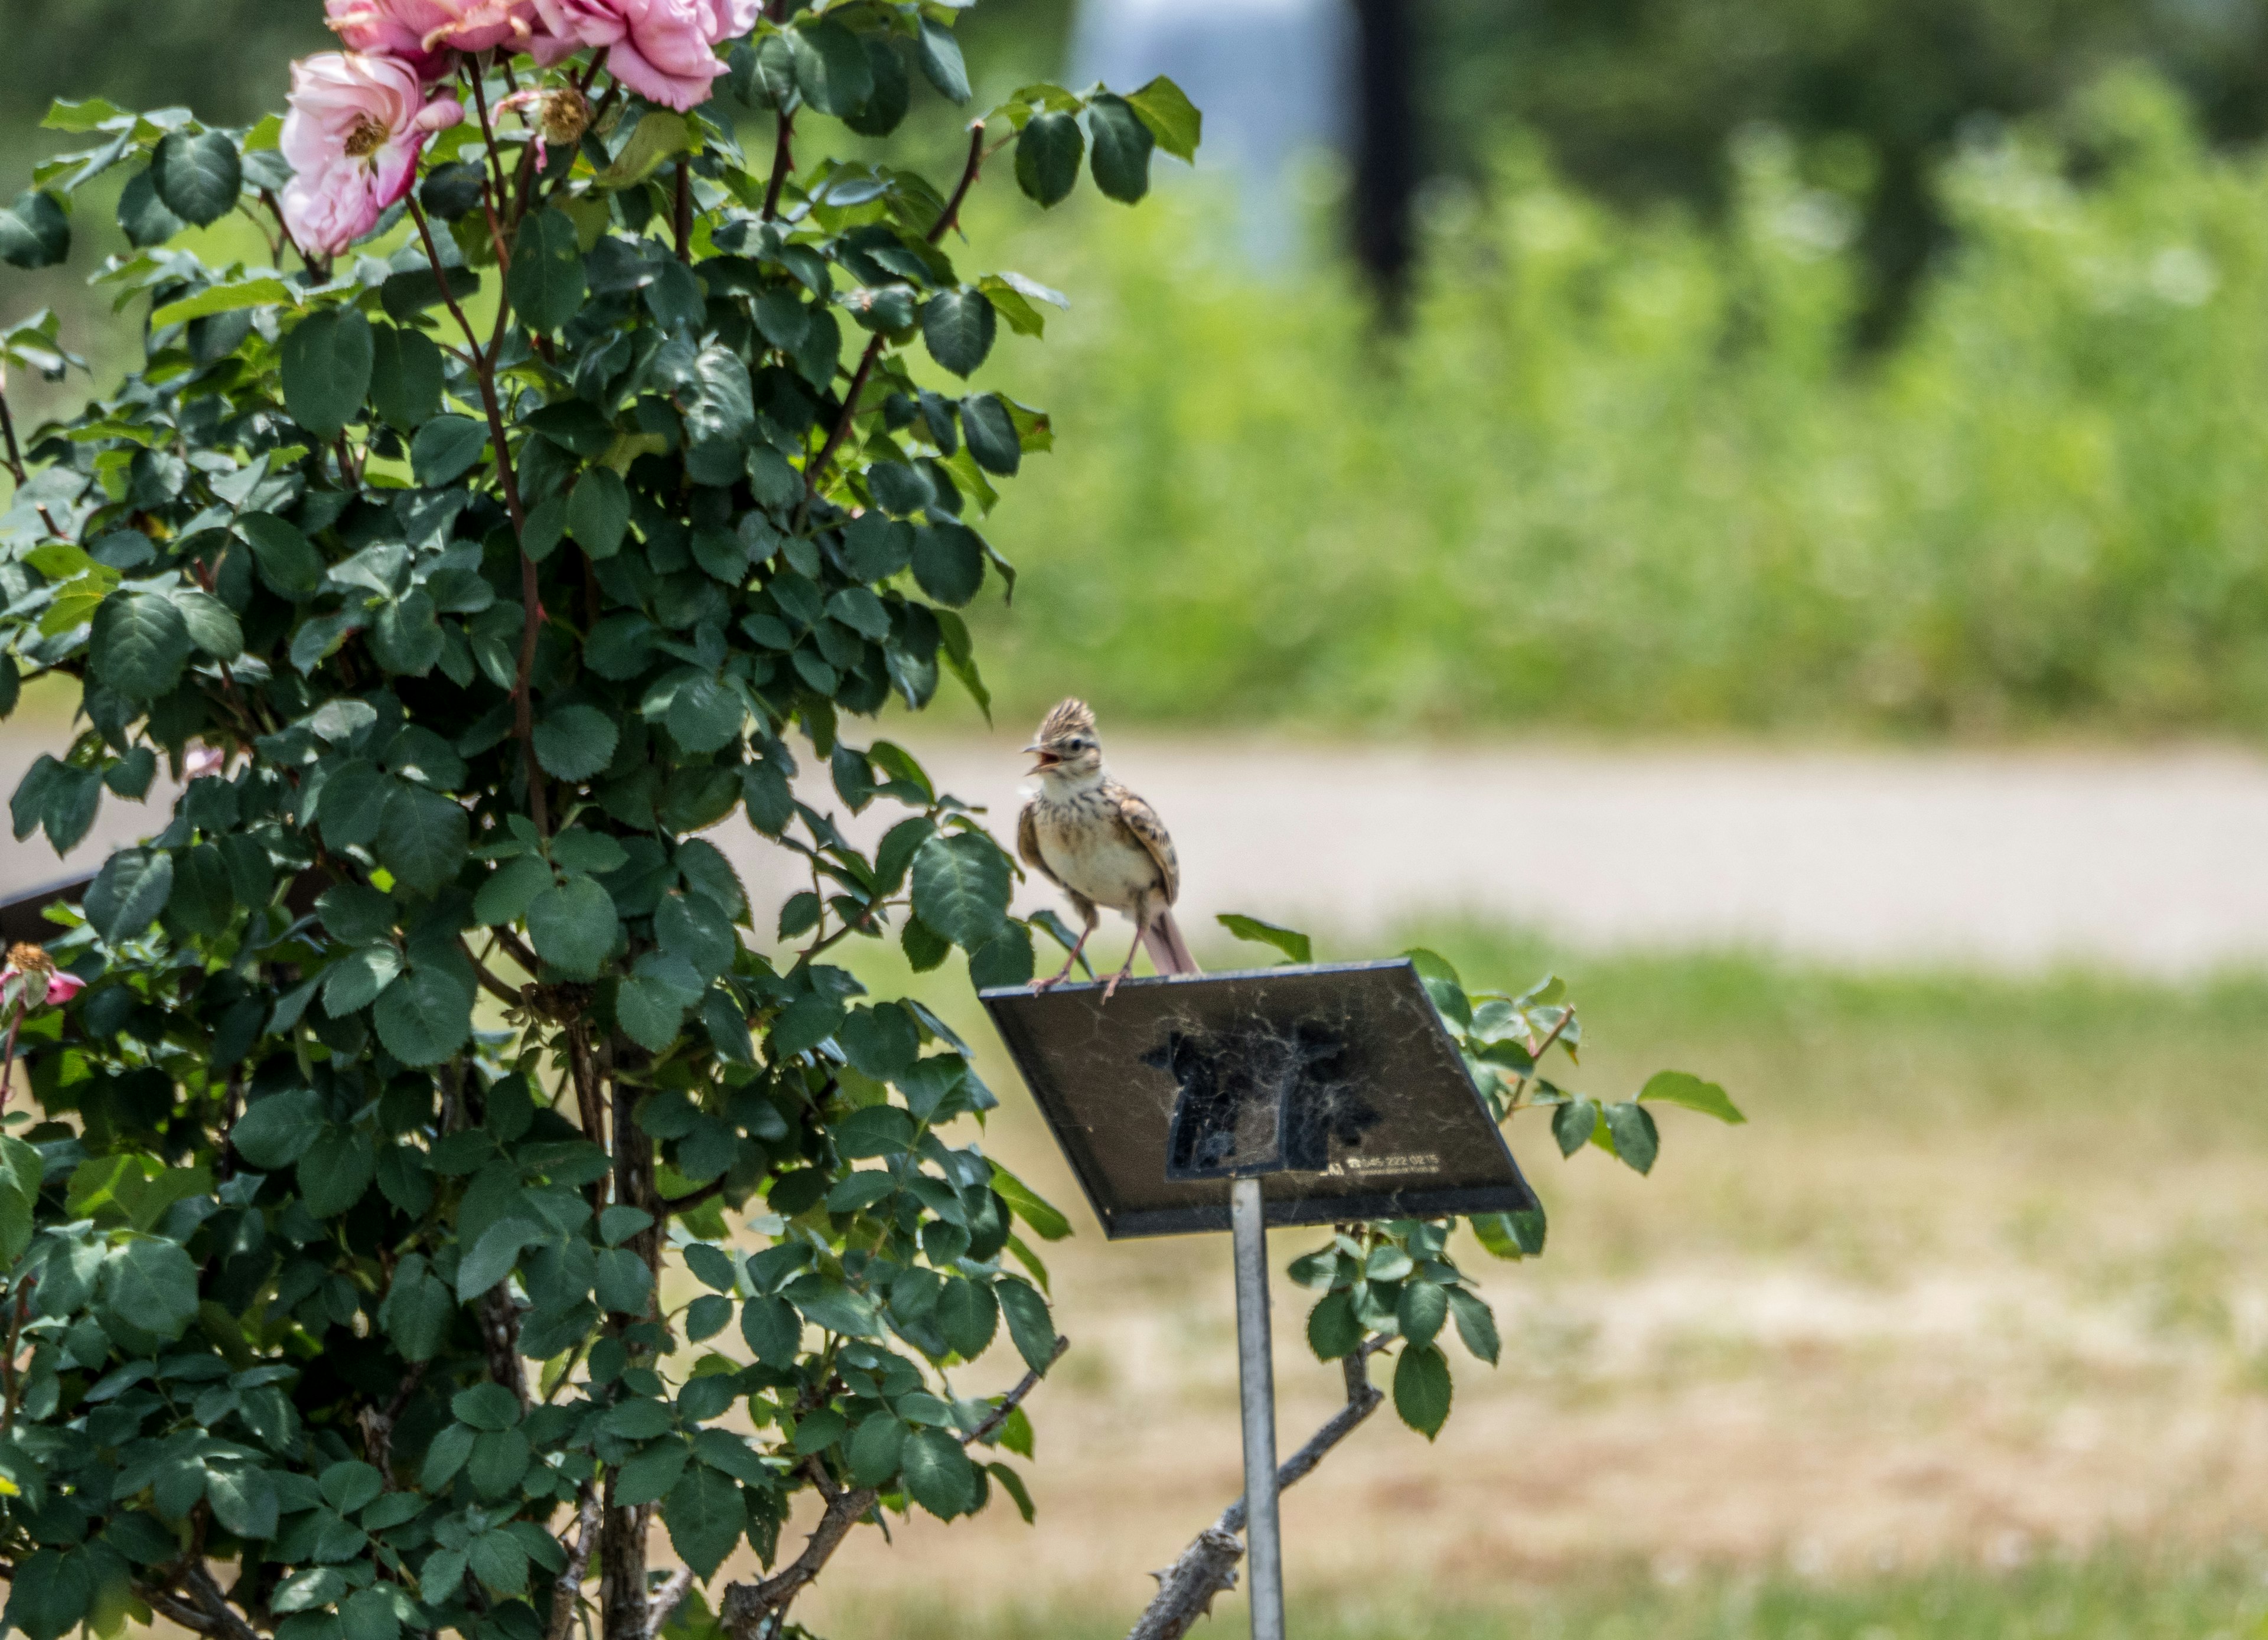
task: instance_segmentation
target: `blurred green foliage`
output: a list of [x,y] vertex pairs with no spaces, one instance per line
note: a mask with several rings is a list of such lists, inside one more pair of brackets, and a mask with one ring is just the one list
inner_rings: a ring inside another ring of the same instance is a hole
[[2183,90],[2215,141],[2248,140],[2268,129],[2268,8],[2256,0],[1413,0],[1429,51],[1421,69],[1436,171],[1484,180],[1498,145],[1513,130],[1540,131],[1574,183],[1626,203],[1668,197],[1733,206],[1738,184],[1723,163],[1728,140],[1750,122],[1769,121],[1791,132],[1819,158],[1819,180],[1845,189],[1860,203],[1871,289],[1865,317],[1879,335],[1902,313],[1914,277],[1951,227],[1927,186],[1936,158],[1979,117],[2025,115],[2051,108],[2116,63],[2146,63]]
[[1176,213],[1089,213],[1086,238],[1017,247],[1020,266],[1083,296],[1047,353],[1011,356],[1018,396],[1058,408],[1063,441],[998,533],[1027,572],[1014,613],[989,614],[988,666],[1011,722],[1076,686],[1113,719],[1613,728],[1781,727],[2002,733],[2070,722],[2118,731],[2257,728],[2268,721],[2268,158],[2209,151],[2182,99],[2161,81],[2132,73],[2110,77],[2054,117],[1964,146],[1937,178],[1962,247],[1929,276],[1903,339],[1854,366],[1844,342],[1867,280],[1848,202],[1804,182],[1797,149],[1769,134],[1737,144],[1734,204],[1721,231],[1675,212],[1617,214],[1565,183],[1527,146],[1498,162],[1495,210],[1437,214],[1428,288],[1401,343],[1373,342],[1358,297],[1330,277],[1263,283],[1206,256]]

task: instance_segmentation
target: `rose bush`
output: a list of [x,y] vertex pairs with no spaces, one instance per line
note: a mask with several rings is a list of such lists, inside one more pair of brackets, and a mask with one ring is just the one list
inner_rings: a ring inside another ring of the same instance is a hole
[[[22,267],[63,261],[78,190],[122,166],[124,250],[94,280],[147,313],[142,366],[66,423],[19,430],[0,389],[0,452],[14,491],[0,529],[0,714],[30,673],[72,681],[81,724],[13,792],[14,834],[70,848],[105,801],[181,783],[164,829],[110,857],[76,909],[0,973],[1,1075],[28,1078],[0,1147],[0,1525],[9,1625],[34,1639],[161,1617],[209,1636],[372,1640],[447,1629],[491,1640],[560,1640],[580,1615],[612,1640],[649,1640],[743,1542],[765,1571],[718,1600],[734,1634],[770,1636],[857,1522],[917,1507],[951,1518],[1025,1492],[1009,1459],[1031,1450],[1020,1399],[1058,1352],[1035,1245],[1061,1218],[985,1157],[970,1123],[994,1102],[948,1026],[917,1004],[871,995],[828,954],[844,940],[894,938],[917,968],[963,950],[980,980],[1028,976],[1031,930],[1008,916],[1009,858],[903,750],[853,726],[980,678],[957,610],[1008,570],[980,533],[1001,483],[1049,440],[1045,415],[968,383],[1006,330],[1037,337],[1053,293],[1012,273],[960,269],[959,209],[1004,147],[1026,192],[1053,204],[1085,167],[1117,199],[1143,193],[1154,146],[1190,154],[1197,115],[1164,81],[1125,97],[1034,86],[976,121],[948,179],[820,157],[822,119],[878,134],[904,116],[917,78],[956,103],[969,97],[949,6],[878,1],[761,16],[751,0],[330,0],[342,47],[294,66],[286,111],[247,130],[92,103],[58,105],[50,124],[89,137],[0,215],[0,255]],[[735,813],[809,866],[811,891],[759,908],[703,831]],[[858,848],[791,778],[806,759],[847,808],[901,811],[879,847]],[[0,333],[5,366],[58,376],[77,367],[44,314]],[[820,1533],[782,1557],[782,1525],[814,1492]],[[658,1528],[679,1570],[648,1566]]]

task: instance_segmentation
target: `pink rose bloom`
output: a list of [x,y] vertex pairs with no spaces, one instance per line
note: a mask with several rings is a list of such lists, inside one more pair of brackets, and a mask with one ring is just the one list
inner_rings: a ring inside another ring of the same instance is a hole
[[534,0],[325,0],[328,23],[350,50],[395,55],[412,64],[428,83],[446,77],[452,71],[453,50],[477,52],[501,47],[512,51],[529,49],[534,32]]
[[372,230],[383,212],[409,192],[415,181],[418,155],[430,135],[463,119],[462,107],[453,98],[426,99],[416,69],[388,56],[325,52],[294,63],[280,146],[295,173],[282,195],[283,217],[297,245],[313,254],[333,256]]
[[[78,976],[59,968],[49,967],[47,971],[44,1001],[47,1005],[59,1005],[68,1001],[84,989],[85,982]],[[0,970],[0,987],[20,977],[23,971],[13,965]]]
[[651,102],[682,112],[709,99],[714,81],[729,70],[712,46],[754,28],[760,0],[534,0],[550,40],[538,40],[531,48],[540,63],[549,64],[585,48],[607,48],[607,71]]

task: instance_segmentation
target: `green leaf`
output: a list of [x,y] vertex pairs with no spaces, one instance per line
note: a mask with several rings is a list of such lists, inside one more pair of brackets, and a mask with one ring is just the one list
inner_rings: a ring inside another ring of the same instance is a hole
[[502,1282],[512,1272],[523,1250],[545,1239],[546,1232],[528,1220],[509,1217],[489,1226],[460,1263],[456,1278],[457,1298],[461,1303],[472,1303]]
[[334,962],[325,973],[322,997],[325,1011],[334,1019],[351,1013],[374,1002],[401,972],[403,963],[401,952],[391,945],[370,946],[353,951]]
[[534,900],[555,882],[552,869],[540,856],[529,854],[508,861],[482,884],[474,901],[474,916],[482,924],[492,926],[517,922],[526,916]]
[[1202,115],[1174,81],[1160,75],[1125,99],[1160,146],[1178,158],[1193,163],[1202,134]]
[[593,468],[576,481],[569,498],[565,521],[567,529],[590,559],[600,561],[613,557],[621,548],[631,512],[628,492],[621,478],[609,467]]
[[1074,114],[1053,109],[1035,114],[1020,134],[1016,143],[1015,174],[1022,192],[1043,207],[1052,207],[1066,197],[1074,187],[1085,149],[1085,137]]
[[922,307],[921,326],[924,340],[932,357],[946,369],[963,378],[969,376],[989,355],[997,333],[998,315],[990,300],[973,286],[939,291]]
[[387,1586],[374,1586],[354,1592],[339,1608],[342,1640],[398,1640],[404,1622],[396,1605],[397,1592]]
[[231,1129],[230,1137],[237,1152],[254,1168],[273,1173],[297,1161],[320,1134],[323,1123],[322,1097],[312,1089],[296,1087],[252,1100]]
[[1462,1287],[1445,1289],[1459,1335],[1466,1348],[1476,1357],[1494,1366],[1500,1356],[1500,1342],[1491,1309],[1479,1296]]
[[325,570],[324,560],[304,533],[288,521],[268,513],[255,511],[244,514],[236,522],[236,533],[250,549],[262,582],[280,595],[287,597],[311,595],[321,582]]
[[434,416],[417,430],[410,446],[412,467],[419,484],[438,489],[453,482],[478,462],[489,438],[486,424],[468,416],[451,414]]
[[747,366],[737,355],[721,346],[711,345],[694,356],[691,381],[679,390],[678,404],[683,418],[687,442],[695,445],[718,442],[735,445],[745,439],[754,424],[753,389]]
[[793,58],[796,82],[806,100],[819,111],[839,117],[851,114],[867,100],[873,89],[872,65],[862,40],[842,24],[830,18],[802,22],[786,31]]
[[1282,952],[1292,964],[1312,963],[1312,944],[1309,935],[1241,914],[1220,914],[1216,920],[1238,940],[1268,945]]
[[1709,1114],[1728,1124],[1744,1124],[1747,1119],[1730,1099],[1723,1087],[1687,1072],[1666,1070],[1651,1077],[1638,1096],[1640,1100],[1654,1100],[1676,1105]]
[[179,130],[166,135],[157,145],[151,169],[158,195],[168,210],[186,222],[201,227],[210,225],[234,207],[241,188],[241,167],[235,142],[217,131],[193,134]]
[[571,705],[550,711],[532,732],[538,763],[549,774],[564,781],[583,782],[603,771],[613,760],[620,736],[614,720],[596,708],[586,705]]
[[666,161],[697,146],[690,124],[681,115],[652,108],[645,112],[611,165],[595,179],[595,186],[604,191],[631,188],[648,178]]
[[89,921],[108,943],[116,945],[136,938],[149,928],[165,908],[173,891],[174,871],[172,856],[165,850],[136,848],[120,850],[110,857],[88,888],[84,907]]
[[957,522],[945,521],[921,527],[917,532],[912,557],[916,580],[924,592],[944,605],[957,607],[967,604],[981,587],[985,562],[983,541],[972,531]]
[[540,894],[527,910],[527,928],[536,952],[546,962],[573,979],[595,979],[615,945],[620,926],[613,898],[593,879],[578,876]]
[[84,1549],[66,1555],[51,1548],[36,1550],[16,1566],[4,1613],[7,1628],[19,1631],[29,1640],[55,1640],[85,1619],[95,1594],[94,1558]]
[[1342,1291],[1329,1294],[1312,1309],[1306,1328],[1310,1347],[1320,1361],[1337,1360],[1353,1352],[1362,1342],[1368,1331],[1354,1313],[1349,1291]]
[[1072,1225],[1064,1214],[1032,1190],[1024,1181],[995,1161],[990,1163],[993,1189],[1008,1204],[1012,1211],[1043,1239],[1050,1242],[1065,1239],[1072,1233]]
[[1637,1102],[1618,1102],[1603,1106],[1602,1114],[1615,1155],[1642,1175],[1649,1173],[1659,1155],[1659,1133],[1651,1114]]
[[526,1550],[513,1534],[503,1529],[493,1529],[473,1539],[466,1548],[468,1568],[484,1586],[500,1596],[517,1596],[526,1591],[528,1560]]
[[371,325],[357,309],[338,307],[313,313],[304,319],[282,339],[280,357],[286,408],[295,421],[322,440],[334,438],[359,413],[373,372],[374,346]]
[[964,1359],[975,1360],[990,1346],[998,1328],[1000,1305],[989,1285],[972,1280],[949,1279],[937,1299],[936,1313],[939,1326],[947,1343]]
[[184,1249],[172,1242],[138,1235],[113,1249],[104,1260],[100,1301],[103,1321],[114,1336],[179,1340],[198,1311],[197,1269]]
[[1094,141],[1091,168],[1098,187],[1107,196],[1128,204],[1138,202],[1148,191],[1150,158],[1156,141],[1151,130],[1127,99],[1108,92],[1098,95],[1089,103],[1088,116]]
[[622,1027],[637,1043],[657,1053],[666,1051],[675,1040],[686,1014],[700,995],[698,978],[678,959],[672,959],[666,953],[650,952],[639,958],[631,974],[622,981],[616,991],[616,1016]]
[[[153,330],[204,317],[259,306],[298,302],[292,289],[273,277],[261,277],[210,287],[196,294],[155,309],[150,318]],[[125,214],[127,201],[122,198],[121,217]],[[130,196],[136,191],[130,183],[126,194]],[[180,231],[177,221],[173,232]]]
[[918,61],[925,77],[940,94],[957,105],[968,101],[971,92],[964,56],[958,41],[947,26],[926,17],[921,18],[916,46]]
[[405,431],[416,428],[440,411],[445,379],[443,357],[436,342],[423,332],[409,327],[388,325],[373,327],[373,364],[370,391],[371,401],[382,419]]
[[1046,1300],[1030,1284],[1012,1276],[1001,1278],[995,1285],[995,1294],[1008,1323],[1012,1341],[1027,1364],[1033,1372],[1045,1373],[1054,1358],[1057,1337]]
[[[116,217],[129,245],[140,249],[161,245],[183,231],[186,224],[165,202],[157,192],[153,168],[144,167],[128,180],[120,196]],[[152,328],[160,328],[189,315],[160,319],[161,309],[151,315]],[[280,293],[284,289],[279,281],[270,281]]]
[[792,1365],[799,1353],[803,1323],[794,1308],[784,1300],[776,1298],[757,1298],[747,1300],[742,1307],[741,1334],[760,1362],[777,1369]]
[[380,1042],[408,1068],[422,1068],[442,1063],[470,1041],[475,990],[472,981],[446,967],[415,966],[379,997],[372,1012]]
[[1474,1232],[1486,1251],[1495,1257],[1516,1261],[1525,1257],[1541,1255],[1547,1238],[1547,1222],[1541,1208],[1517,1213],[1476,1215],[1470,1221]]
[[344,1213],[363,1197],[375,1176],[375,1159],[367,1136],[356,1129],[327,1128],[298,1163],[297,1176],[299,1192],[307,1211],[321,1220]]
[[960,418],[971,456],[986,473],[1012,477],[1020,470],[1022,450],[1013,420],[1005,403],[994,393],[968,395],[960,402]]
[[516,235],[505,292],[525,323],[536,331],[548,334],[558,330],[582,308],[588,286],[574,222],[559,210],[546,209],[524,218]]
[[458,1303],[447,1286],[429,1273],[421,1257],[412,1269],[408,1259],[397,1269],[379,1316],[387,1335],[404,1359],[414,1363],[431,1360],[446,1342]]
[[195,587],[175,587],[166,595],[181,614],[195,649],[213,659],[233,662],[241,655],[243,647],[242,629],[234,613],[219,599]]
[[378,859],[404,886],[416,892],[431,894],[453,880],[467,857],[469,842],[469,818],[462,806],[440,793],[395,781],[385,798],[374,848]]
[[732,1479],[704,1465],[691,1466],[666,1497],[661,1510],[673,1547],[681,1559],[701,1580],[710,1577],[737,1543],[747,1524],[746,1506],[740,1488]]
[[1401,1350],[1393,1381],[1393,1398],[1397,1414],[1408,1426],[1434,1439],[1449,1415],[1452,1395],[1451,1376],[1446,1357],[1436,1345],[1408,1343]]
[[979,949],[1003,931],[1012,889],[1008,861],[990,838],[976,834],[961,833],[930,838],[915,856],[911,871],[913,908],[922,923],[969,952]]
[[887,1412],[871,1415],[858,1425],[846,1446],[846,1456],[853,1481],[862,1487],[880,1489],[897,1475],[907,1432],[905,1423]]
[[278,1525],[279,1500],[274,1479],[264,1470],[249,1467],[213,1467],[209,1474],[207,1494],[214,1515],[224,1527],[241,1537],[260,1541],[275,1535]]
[[630,1506],[657,1501],[668,1495],[687,1467],[691,1452],[682,1438],[666,1438],[632,1456],[620,1469],[615,1497],[616,1504]]
[[1598,1107],[1588,1098],[1576,1097],[1555,1107],[1551,1122],[1553,1134],[1564,1157],[1571,1156],[1590,1140],[1598,1120]]
[[496,1431],[510,1429],[520,1420],[519,1400],[504,1386],[490,1380],[457,1392],[451,1400],[451,1412],[459,1421],[477,1430]]
[[1396,1307],[1396,1322],[1402,1335],[1414,1343],[1430,1343],[1443,1327],[1447,1314],[1447,1292],[1443,1287],[1432,1282],[1413,1277],[1403,1283]]
[[116,592],[105,598],[94,613],[90,636],[90,659],[96,680],[131,701],[150,702],[173,689],[195,649],[186,620],[177,604],[161,593]]
[[949,1520],[973,1509],[978,1498],[976,1470],[957,1440],[947,1430],[932,1428],[914,1431],[904,1441],[901,1454],[901,1467],[907,1493],[917,1503],[939,1519]]
[[67,259],[70,243],[70,224],[63,207],[52,194],[33,188],[23,193],[0,214],[0,259],[19,268],[34,268],[59,264]]

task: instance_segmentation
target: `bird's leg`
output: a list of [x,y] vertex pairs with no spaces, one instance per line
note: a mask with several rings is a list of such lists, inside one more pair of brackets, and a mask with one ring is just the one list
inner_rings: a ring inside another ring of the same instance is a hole
[[1090,918],[1086,923],[1062,968],[1057,974],[1047,979],[1035,982],[1032,988],[1035,991],[1042,991],[1064,982],[1069,977],[1074,967],[1079,960],[1084,946],[1097,927],[1098,920]]
[[1103,1001],[1107,1003],[1114,995],[1119,984],[1130,976],[1137,954],[1142,950],[1143,933],[1148,924],[1150,901],[1147,895],[1138,895],[1133,911],[1135,935],[1123,966],[1106,984]]

